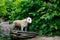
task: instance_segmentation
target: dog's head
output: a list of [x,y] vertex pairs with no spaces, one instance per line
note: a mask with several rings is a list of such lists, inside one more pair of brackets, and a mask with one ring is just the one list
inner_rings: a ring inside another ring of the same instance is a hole
[[26,19],[28,23],[32,23],[32,18],[28,17]]

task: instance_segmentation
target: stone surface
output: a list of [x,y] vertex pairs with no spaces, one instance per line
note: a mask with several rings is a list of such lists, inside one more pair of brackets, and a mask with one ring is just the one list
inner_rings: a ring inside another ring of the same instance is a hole
[[30,39],[27,40],[60,40],[60,37],[59,36],[51,37],[41,37],[40,36]]
[[18,39],[30,39],[36,37],[38,34],[35,32],[24,32],[18,31],[20,32],[15,32],[11,33],[13,39],[15,40],[15,38]]

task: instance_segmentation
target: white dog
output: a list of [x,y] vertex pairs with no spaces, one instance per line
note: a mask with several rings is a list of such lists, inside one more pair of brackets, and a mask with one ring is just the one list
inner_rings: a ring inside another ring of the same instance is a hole
[[24,31],[23,29],[25,28],[25,30],[26,32],[27,31],[27,27],[28,23],[32,23],[32,19],[29,17],[25,18],[27,19],[20,20],[16,20],[12,23],[16,25],[15,26],[21,27],[21,31]]

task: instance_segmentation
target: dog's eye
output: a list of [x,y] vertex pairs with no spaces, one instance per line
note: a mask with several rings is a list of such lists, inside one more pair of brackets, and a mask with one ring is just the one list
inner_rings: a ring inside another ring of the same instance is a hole
[[30,22],[30,19],[29,20]]

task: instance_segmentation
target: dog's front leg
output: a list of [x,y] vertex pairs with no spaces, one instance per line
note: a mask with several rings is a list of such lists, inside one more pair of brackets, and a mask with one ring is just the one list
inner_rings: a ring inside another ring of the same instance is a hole
[[24,29],[23,31],[24,27],[22,26],[21,25],[21,30],[23,33]]

